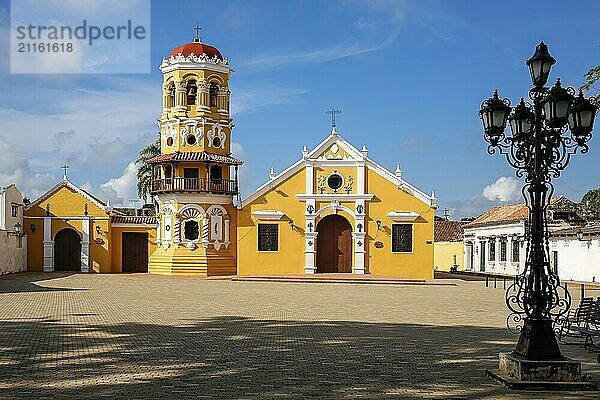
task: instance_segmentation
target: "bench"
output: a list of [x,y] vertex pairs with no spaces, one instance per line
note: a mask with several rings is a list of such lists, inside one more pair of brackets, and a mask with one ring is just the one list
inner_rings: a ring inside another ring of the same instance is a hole
[[558,339],[563,341],[563,337],[572,336],[581,337],[582,333],[574,328],[585,327],[591,313],[592,309],[596,302],[593,298],[589,297],[587,298],[581,298],[579,306],[575,309],[571,309],[564,320],[561,321],[561,326],[557,333]]
[[571,328],[572,330],[581,334],[581,336],[585,336],[585,341],[584,348],[587,349],[589,343],[593,344],[592,336],[600,336],[600,297],[597,300],[593,302],[584,323]]

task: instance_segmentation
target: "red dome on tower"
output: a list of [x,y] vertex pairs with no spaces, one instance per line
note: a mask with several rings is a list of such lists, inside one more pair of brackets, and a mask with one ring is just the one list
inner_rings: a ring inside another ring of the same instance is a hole
[[193,42],[182,45],[172,50],[169,55],[168,58],[172,56],[177,56],[181,54],[186,57],[193,53],[194,55],[199,56],[205,54],[211,58],[217,56],[218,59],[223,60],[223,56],[221,54],[218,49],[212,46],[202,43],[196,38]]

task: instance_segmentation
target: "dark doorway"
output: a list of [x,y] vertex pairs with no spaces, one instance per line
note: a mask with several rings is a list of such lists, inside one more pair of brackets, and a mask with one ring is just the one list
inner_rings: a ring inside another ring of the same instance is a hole
[[349,222],[343,217],[339,215],[330,215],[321,219],[317,225],[317,273],[350,273],[352,268],[352,245],[351,236],[352,228]]
[[79,234],[74,230],[70,228],[66,228],[59,231],[56,235],[54,241],[54,271],[81,271],[81,240]]
[[148,272],[148,233],[122,233],[122,272]]

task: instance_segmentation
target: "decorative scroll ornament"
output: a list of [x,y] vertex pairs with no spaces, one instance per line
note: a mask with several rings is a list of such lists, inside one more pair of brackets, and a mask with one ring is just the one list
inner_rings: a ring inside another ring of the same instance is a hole
[[[208,228],[208,237],[203,237],[210,243],[212,243],[215,250],[219,251],[223,245],[227,249],[231,243],[230,238],[230,221],[229,216],[225,208],[220,205],[212,205],[207,210],[205,218],[206,224],[203,225],[203,230]],[[203,236],[206,234],[204,231]]]
[[317,186],[320,194],[323,194],[327,187],[327,177],[325,176],[319,176],[318,180],[318,184]]
[[166,122],[164,132],[163,130],[162,138],[165,145],[168,145],[167,140],[168,142],[168,138],[170,138],[174,141],[177,135],[177,130],[174,125],[170,122]]
[[[208,147],[213,147],[218,148],[225,149],[226,134],[223,132],[222,127],[219,123],[215,123],[212,127],[207,133],[208,143]],[[219,138],[218,145],[215,146],[214,138]]]
[[347,194],[350,194],[352,192],[353,186],[353,177],[349,176],[347,179],[347,183],[344,187],[345,190]]
[[194,144],[200,143],[203,137],[203,131],[200,127],[200,121],[196,120],[187,120],[185,124],[180,133],[181,139],[181,143],[184,147],[187,143],[187,138],[191,133],[195,138]]

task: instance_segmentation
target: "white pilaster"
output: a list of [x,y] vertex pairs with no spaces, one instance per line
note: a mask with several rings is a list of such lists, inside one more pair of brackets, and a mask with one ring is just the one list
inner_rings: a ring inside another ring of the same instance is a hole
[[306,174],[305,193],[310,194],[312,194],[314,189],[313,190],[314,180],[314,168],[312,163],[308,162],[306,164],[305,176]]
[[304,270],[305,274],[314,274],[316,271],[316,253],[315,248],[318,232],[310,232],[306,231],[305,236],[306,240],[305,255],[305,266]]
[[355,260],[353,268],[353,274],[365,274],[365,242],[364,244],[365,235],[364,231],[362,232],[353,232],[352,235],[354,242],[354,250]]
[[89,264],[90,242],[90,238],[89,234],[90,232],[90,216],[85,216],[82,220],[82,230],[81,253],[81,272],[85,273],[89,273]]
[[156,231],[156,238],[155,243],[160,246],[161,242],[161,235],[162,227],[161,220],[161,216],[160,214],[156,216],[158,225],[157,224]]
[[364,194],[365,192],[365,165],[363,162],[359,162],[357,166],[357,194]]
[[202,223],[202,241],[201,241],[204,248],[207,248],[209,244],[209,216],[205,214]]
[[52,228],[51,217],[44,217],[43,232],[43,238],[44,236],[43,245],[43,253],[44,257],[43,270],[45,272],[54,272],[54,243],[52,239]]

